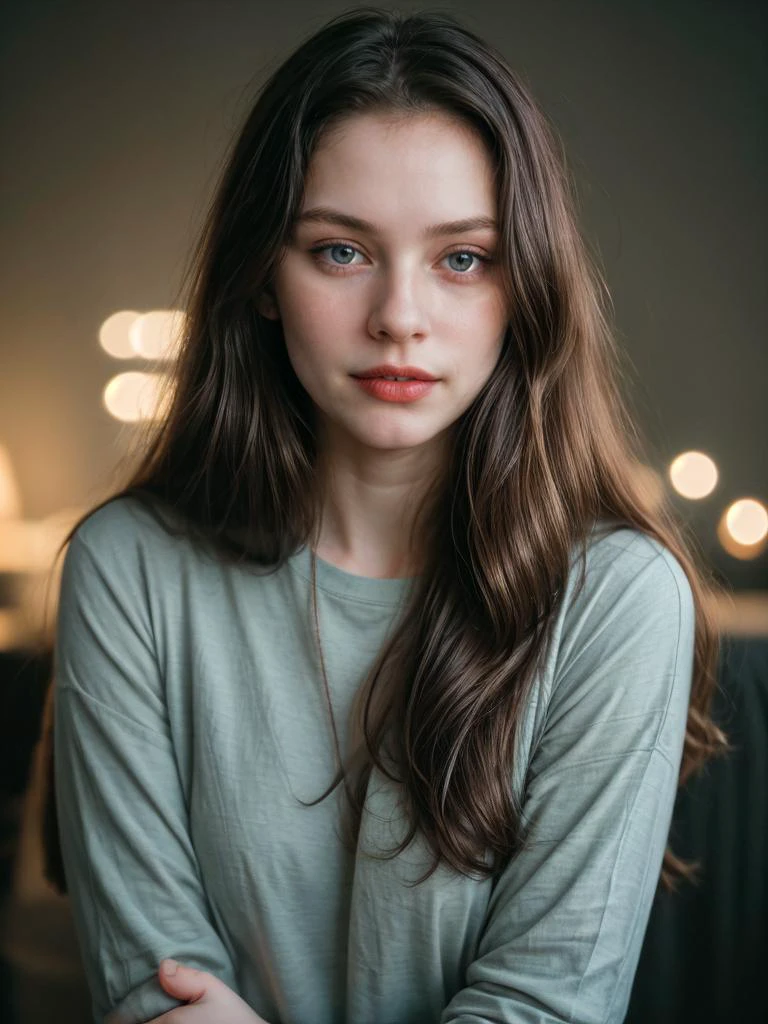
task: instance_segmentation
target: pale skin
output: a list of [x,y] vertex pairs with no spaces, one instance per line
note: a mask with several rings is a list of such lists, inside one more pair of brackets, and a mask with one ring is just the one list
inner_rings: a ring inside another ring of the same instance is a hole
[[[418,553],[409,550],[406,543],[415,504],[447,456],[448,429],[468,407],[496,368],[508,321],[495,258],[499,232],[492,225],[457,228],[455,222],[480,218],[495,223],[497,207],[492,165],[482,141],[467,127],[443,114],[396,116],[357,114],[317,148],[309,166],[300,213],[327,211],[298,221],[274,278],[274,297],[262,296],[258,308],[263,315],[281,321],[291,365],[318,410],[324,501],[316,555],[348,572],[369,577],[409,576],[418,572]],[[219,979],[182,965],[171,975],[164,960],[157,973],[164,990],[184,1003],[148,1024],[266,1024],[260,1017]],[[410,404],[387,403],[365,393],[351,375],[381,363],[418,366],[439,379],[428,395]],[[369,227],[333,222],[336,213],[368,223]],[[453,221],[453,230],[430,234],[428,229]]]
[[[481,261],[494,255],[499,233],[487,226],[429,237],[430,227],[468,218],[497,219],[493,168],[482,141],[461,123],[439,114],[399,117],[365,114],[351,118],[313,154],[295,233],[284,252],[274,280],[275,304],[265,297],[259,308],[264,315],[281,319],[291,365],[319,411],[327,490],[316,554],[350,573],[376,577],[410,575],[411,555],[405,544],[415,502],[446,454],[447,429],[466,410],[493,371],[501,348],[507,321],[496,264]],[[350,375],[381,363],[419,366],[441,379],[427,396],[409,405],[382,402],[366,394]],[[301,220],[301,214],[323,207],[370,223],[375,230],[356,229],[325,219]],[[322,244],[332,247],[314,255],[309,250]]]
[[[163,989],[171,996],[182,1001],[181,1005],[153,1019],[147,1024],[224,1024],[268,1024],[262,1017],[258,1016],[237,994],[212,974],[195,969],[171,959],[164,959],[159,965],[158,978]],[[106,1017],[104,1024],[122,1024],[123,1019],[116,1011]]]

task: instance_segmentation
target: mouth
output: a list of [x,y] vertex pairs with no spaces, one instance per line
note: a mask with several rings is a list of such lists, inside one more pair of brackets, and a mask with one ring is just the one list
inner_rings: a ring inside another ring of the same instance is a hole
[[384,364],[365,370],[358,374],[351,374],[357,379],[380,379],[397,382],[410,382],[414,381],[433,382],[439,379],[428,372],[418,367],[408,366],[398,366],[391,364]]
[[369,375],[361,375],[356,377],[356,379],[367,380],[384,380],[398,382],[408,382],[416,380],[425,380],[428,378],[422,378],[403,376],[370,375]]
[[437,383],[436,379],[393,379],[387,376],[352,377],[357,380],[359,387],[373,399],[389,403],[412,403],[428,395]]

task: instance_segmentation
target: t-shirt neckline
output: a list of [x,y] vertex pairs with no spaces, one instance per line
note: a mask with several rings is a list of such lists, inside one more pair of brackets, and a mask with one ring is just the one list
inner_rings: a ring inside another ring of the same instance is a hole
[[[316,555],[316,576],[318,589],[342,598],[392,606],[398,605],[410,587],[418,577],[382,578],[369,577],[349,573]],[[290,567],[307,581],[311,583],[311,549],[306,543],[289,558],[288,563]]]

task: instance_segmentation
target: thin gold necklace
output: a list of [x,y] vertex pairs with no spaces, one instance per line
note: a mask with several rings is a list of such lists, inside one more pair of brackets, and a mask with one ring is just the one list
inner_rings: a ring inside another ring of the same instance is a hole
[[[342,758],[336,725],[333,711],[329,684],[325,664],[320,633],[317,598],[316,565],[316,556],[314,550],[310,548],[312,591],[312,597],[315,637],[317,646],[332,729],[338,766],[341,771],[343,767]],[[350,794],[346,777],[346,772],[343,776],[344,785],[348,795]]]

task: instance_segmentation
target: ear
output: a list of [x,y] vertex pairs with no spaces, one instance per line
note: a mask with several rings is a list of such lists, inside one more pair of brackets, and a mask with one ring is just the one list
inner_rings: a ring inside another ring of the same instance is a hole
[[280,320],[280,315],[276,300],[270,288],[265,290],[257,297],[256,306],[259,313],[266,318],[274,320]]

